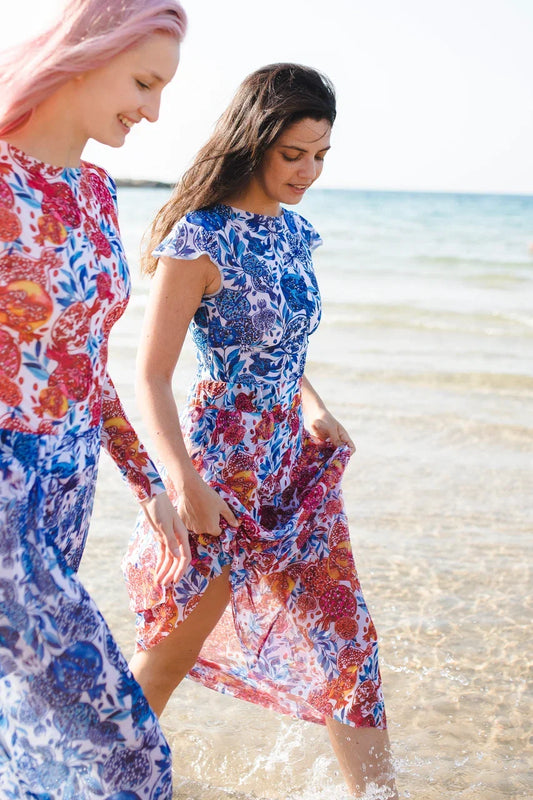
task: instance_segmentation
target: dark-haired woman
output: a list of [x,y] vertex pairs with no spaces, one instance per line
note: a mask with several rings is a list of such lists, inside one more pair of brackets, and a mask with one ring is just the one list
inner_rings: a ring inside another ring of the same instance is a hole
[[[148,526],[139,520],[124,567],[132,604],[138,615],[138,649],[130,665],[157,714],[161,713],[174,688],[186,674],[210,687],[309,721],[326,724],[352,794],[360,797],[373,782],[395,796],[378,662],[376,633],[364,601],[354,565],[340,483],[345,464],[355,448],[346,430],[332,417],[304,374],[308,335],[319,325],[320,300],[310,252],[322,242],[309,222],[280,204],[295,205],[321,173],[336,112],[334,90],[326,78],[310,68],[280,63],[258,70],[244,81],[213,134],[152,225],[153,254],[147,256],[147,271],[154,275],[139,356],[139,393],[146,420],[167,470],[169,489],[191,534],[193,561],[181,580],[167,589],[148,579],[157,557],[157,545]],[[189,323],[197,349],[198,372],[180,423],[170,383]]]

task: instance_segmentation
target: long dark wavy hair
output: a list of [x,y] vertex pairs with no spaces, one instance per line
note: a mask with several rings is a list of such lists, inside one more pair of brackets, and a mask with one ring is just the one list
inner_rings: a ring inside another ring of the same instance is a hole
[[278,63],[263,67],[252,73],[242,82],[229,106],[219,119],[210,138],[197,154],[192,165],[177,184],[167,203],[158,212],[148,233],[146,249],[142,256],[143,271],[149,275],[155,272],[157,261],[151,253],[169,233],[176,222],[187,212],[209,208],[244,190],[253,174],[261,165],[264,155],[286,128],[303,119],[326,120],[333,126],[336,115],[336,102],[334,86],[326,76],[309,67],[291,63]]

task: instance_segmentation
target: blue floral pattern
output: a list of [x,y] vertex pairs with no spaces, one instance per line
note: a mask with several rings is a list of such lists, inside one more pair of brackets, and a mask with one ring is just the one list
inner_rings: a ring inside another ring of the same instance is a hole
[[222,286],[216,294],[204,297],[191,326],[192,336],[197,346],[198,378],[249,384],[276,384],[281,373],[286,379],[302,377],[308,336],[317,328],[320,318],[320,295],[313,268],[311,253],[321,242],[319,235],[303,217],[286,209],[280,217],[272,217],[245,212],[225,206],[217,206],[213,209],[189,214],[159,246],[154,255],[190,259],[205,253],[219,268],[223,277]]
[[0,501],[0,782],[2,799],[15,800],[30,797],[49,800],[91,800],[109,796],[118,789],[131,789],[131,800],[171,799],[170,751],[139,686],[135,681],[104,620],[77,577],[76,571],[82,554],[92,508],[99,448],[99,428],[82,435],[63,438],[0,430],[0,473],[3,489]]

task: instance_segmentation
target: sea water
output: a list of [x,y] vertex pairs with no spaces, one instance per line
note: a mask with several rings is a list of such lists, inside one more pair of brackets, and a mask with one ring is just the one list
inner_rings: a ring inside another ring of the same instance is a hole
[[[400,796],[420,800],[497,800],[533,797],[531,720],[533,716],[531,686],[533,590],[531,580],[533,520],[533,197],[310,190],[297,209],[314,223],[325,241],[314,257],[324,302],[323,320],[309,347],[308,375],[334,414],[347,426],[358,446],[344,481],[354,552],[366,598],[380,636],[381,667]],[[161,721],[174,753],[175,799],[264,798],[270,800],[338,800],[347,797],[323,727],[292,720],[186,682],[175,693]],[[102,458],[94,518],[81,573],[127,655],[132,653],[134,626],[118,566],[135,518],[135,505],[108,458]],[[135,350],[150,281],[138,277],[138,245],[153,212],[168,198],[168,190],[122,188],[119,192],[120,220],[133,275],[133,295],[128,311],[112,332],[110,371],[138,430],[147,438],[132,397]],[[175,393],[180,404],[195,367],[191,344],[186,345],[175,375]]]

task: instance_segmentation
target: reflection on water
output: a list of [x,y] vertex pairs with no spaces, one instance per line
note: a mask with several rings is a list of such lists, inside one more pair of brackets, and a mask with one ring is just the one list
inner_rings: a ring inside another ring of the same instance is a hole
[[[415,237],[428,237],[435,253],[439,239],[435,218],[421,234],[417,216],[392,198],[386,211],[384,197],[365,208],[359,239],[375,272],[349,271],[347,219],[330,216],[320,228],[324,238],[337,231],[334,255],[342,270],[331,268],[325,247],[318,267],[327,302],[322,327],[312,341],[309,375],[330,406],[352,431],[358,450],[346,473],[345,492],[358,571],[381,639],[381,666],[401,797],[416,800],[515,800],[533,797],[533,776],[530,770],[532,694],[526,689],[532,657],[530,622],[533,615],[531,514],[533,422],[532,337],[530,303],[533,271],[519,251],[517,218],[508,230],[492,203],[484,237],[479,216],[475,233],[471,201],[453,253],[441,244],[442,255],[456,260],[427,266],[412,253],[429,252]],[[226,798],[280,800],[344,800],[346,796],[324,727],[293,721],[187,682],[174,695],[162,720],[174,752],[176,800],[222,800]],[[103,458],[93,525],[81,573],[127,654],[132,651],[133,627],[118,566],[135,514],[134,505],[107,458]],[[134,352],[145,287],[136,286],[136,298],[112,337],[111,372],[131,410]],[[403,209],[404,239],[398,222],[381,250],[371,240],[377,217],[390,220],[392,207]],[[194,365],[189,350],[175,380],[179,399]],[[326,214],[317,196],[310,217]],[[406,258],[406,235],[413,237],[411,259]],[[509,279],[487,280],[490,270]],[[507,261],[489,269],[487,262],[499,258]],[[461,273],[460,252],[470,257]]]

